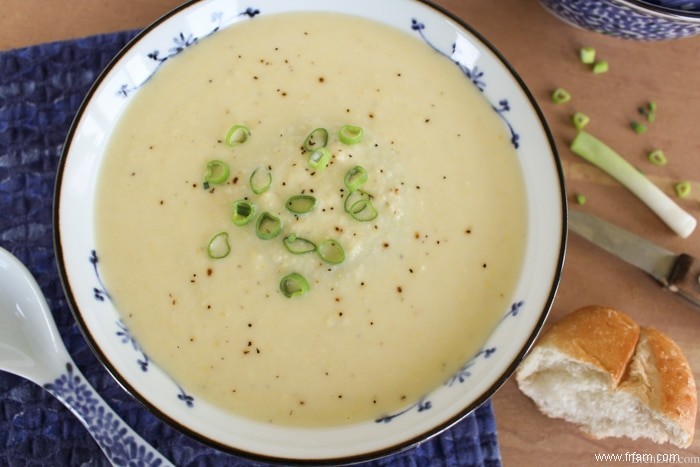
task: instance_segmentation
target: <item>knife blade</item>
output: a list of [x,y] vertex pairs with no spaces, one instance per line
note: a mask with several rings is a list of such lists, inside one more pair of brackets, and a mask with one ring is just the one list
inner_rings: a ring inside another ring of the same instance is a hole
[[568,223],[570,230],[626,262],[640,269],[648,274],[668,290],[680,296],[700,308],[700,262],[695,258],[685,253],[677,254],[661,247],[646,239],[593,215],[578,210],[569,210]]

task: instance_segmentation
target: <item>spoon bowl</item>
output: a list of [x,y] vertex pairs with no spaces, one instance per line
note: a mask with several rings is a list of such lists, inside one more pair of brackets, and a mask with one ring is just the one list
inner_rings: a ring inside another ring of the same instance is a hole
[[6,250],[0,247],[0,369],[30,380],[48,391],[65,405],[85,426],[112,465],[130,465],[165,466],[173,465],[130,428],[106,403],[90,385],[74,363],[63,343],[45,298],[32,274],[19,260]]

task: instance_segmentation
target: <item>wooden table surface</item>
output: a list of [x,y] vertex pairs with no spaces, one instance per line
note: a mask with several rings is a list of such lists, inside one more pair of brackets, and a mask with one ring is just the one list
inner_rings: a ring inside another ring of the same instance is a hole
[[[693,193],[679,203],[695,217],[700,218],[700,134],[700,37],[668,42],[646,43],[612,38],[573,28],[552,17],[534,0],[441,0],[437,2],[466,21],[491,41],[517,70],[541,106],[552,131],[564,166],[570,202],[579,193],[588,197],[584,207],[571,202],[570,207],[595,213],[675,251],[682,251],[700,257],[700,230],[684,240],[674,234],[633,195],[599,170],[574,156],[567,148],[574,133],[568,119],[574,111],[583,111],[593,119],[588,128],[651,177],[660,188],[672,195],[675,181],[686,180],[693,182]],[[548,323],[577,308],[591,304],[602,304],[624,310],[642,325],[656,327],[679,342],[700,382],[700,344],[697,337],[700,326],[700,312],[671,294],[660,289],[649,277],[571,234],[561,284]],[[503,462],[505,466],[562,465],[593,465],[596,453],[623,454],[629,452],[700,457],[700,433],[688,450],[641,440],[617,439],[591,440],[571,424],[543,416],[510,379],[493,397]],[[143,27],[179,4],[182,0],[3,0],[0,10],[0,50],[120,30]],[[637,108],[652,99],[658,103],[657,119],[643,136],[630,130],[630,122],[638,117]],[[596,76],[578,61],[578,49],[583,46],[595,47],[600,57],[610,63],[610,72]],[[574,94],[571,103],[557,106],[550,102],[551,91],[560,85]],[[645,160],[647,151],[662,147],[669,161],[665,167],[654,167]]]

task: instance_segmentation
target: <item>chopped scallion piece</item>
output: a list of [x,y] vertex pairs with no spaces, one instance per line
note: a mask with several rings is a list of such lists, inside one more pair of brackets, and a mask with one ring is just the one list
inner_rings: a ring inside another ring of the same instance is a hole
[[220,232],[211,238],[208,244],[207,251],[209,257],[213,259],[218,259],[225,258],[230,253],[229,234],[226,232]]
[[667,164],[667,159],[663,151],[659,149],[655,149],[648,154],[648,160],[653,164],[658,166],[662,166]]
[[301,296],[308,292],[310,288],[308,281],[303,276],[295,272],[284,276],[280,282],[280,291],[288,298],[299,296]]
[[353,203],[350,208],[349,213],[353,219],[358,221],[365,222],[373,220],[378,216],[378,212],[374,206],[371,200],[367,198],[363,198]]
[[291,253],[296,255],[308,253],[315,251],[317,247],[313,242],[307,239],[300,237],[297,234],[293,233],[288,235],[283,239],[283,243],[287,250]]
[[242,199],[234,202],[233,205],[233,210],[232,221],[235,225],[240,226],[246,225],[254,218],[255,208],[253,204],[247,200]]
[[356,202],[364,199],[368,200],[372,200],[372,195],[368,193],[358,189],[358,190],[352,192],[347,195],[345,199],[344,206],[344,210],[349,213],[351,213],[351,208]]
[[378,216],[378,212],[372,202],[372,195],[361,190],[356,190],[348,195],[345,200],[344,207],[345,211],[349,213],[354,220],[365,222],[373,220]]
[[317,200],[314,196],[302,194],[303,195],[294,195],[287,199],[285,206],[289,212],[299,215],[300,214],[305,214],[311,212],[315,208]]
[[582,47],[579,52],[580,60],[583,64],[587,64],[590,65],[594,63],[596,56],[596,52],[595,48],[591,47]]
[[328,131],[324,128],[316,128],[307,136],[304,142],[303,146],[306,151],[311,152],[317,149],[322,148],[326,146],[328,141]]
[[681,198],[685,198],[690,195],[691,191],[691,183],[688,181],[683,181],[675,184],[674,183],[674,188],[677,195],[677,196]]
[[631,122],[631,126],[634,132],[638,134],[642,134],[646,132],[648,130],[647,129],[646,125],[636,121],[632,121],[634,122]]
[[308,159],[308,163],[311,168],[317,171],[323,171],[329,163],[331,159],[331,152],[327,148],[323,147],[313,151]]
[[347,171],[345,175],[344,180],[345,185],[351,193],[359,189],[368,179],[368,175],[366,170],[361,166],[355,166]]
[[260,173],[260,169],[256,168],[252,173],[249,179],[249,184],[252,191],[256,194],[261,194],[267,191],[270,187],[272,183],[272,175],[270,171],[266,170],[264,174]]
[[340,128],[338,136],[341,142],[348,145],[352,145],[360,142],[362,138],[363,134],[363,130],[361,127],[352,125],[344,125]]
[[582,194],[577,194],[575,198],[577,203],[577,204],[582,205],[586,203],[586,196]]
[[558,104],[562,104],[570,101],[572,96],[569,92],[562,88],[558,88],[553,91],[551,98],[553,103]]
[[600,74],[605,73],[610,70],[609,69],[609,65],[607,61],[601,61],[598,61],[593,64],[592,70],[594,74]]
[[225,137],[225,141],[227,145],[231,146],[235,146],[244,143],[251,136],[251,132],[247,127],[243,125],[238,124],[232,126],[228,131]]
[[267,211],[263,211],[259,216],[256,222],[256,235],[263,240],[269,240],[278,236],[282,228],[282,223],[280,219]]
[[207,189],[209,184],[220,184],[226,181],[230,173],[230,170],[227,164],[219,160],[212,160],[207,163],[206,168],[204,179],[205,183],[205,186]]
[[621,183],[637,196],[675,232],[681,237],[686,238],[693,232],[697,223],[696,219],[686,212],[661,190],[640,172],[604,143],[585,131],[580,131],[571,143],[571,151],[601,169]]
[[649,123],[653,123],[655,120],[655,116],[657,108],[657,104],[651,100],[646,107],[642,107],[639,109],[639,113],[646,117],[646,118]]
[[345,259],[345,253],[342,245],[335,240],[329,239],[318,244],[317,251],[322,260],[330,264],[338,264],[342,263]]
[[575,128],[579,130],[583,129],[590,121],[590,118],[585,114],[581,112],[576,112],[572,117],[572,122]]

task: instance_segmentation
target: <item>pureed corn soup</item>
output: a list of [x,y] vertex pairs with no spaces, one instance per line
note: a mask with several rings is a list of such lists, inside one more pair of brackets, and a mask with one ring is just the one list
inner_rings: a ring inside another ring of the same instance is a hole
[[[415,37],[369,20],[327,13],[291,13],[258,17],[218,32],[167,62],[135,96],[114,133],[102,169],[97,209],[101,275],[124,321],[146,354],[191,395],[243,416],[280,425],[325,426],[374,419],[407,406],[443,383],[476,353],[507,309],[523,257],[525,218],[524,190],[514,148],[497,114],[455,64]],[[338,136],[344,125],[350,125],[347,137]]]

